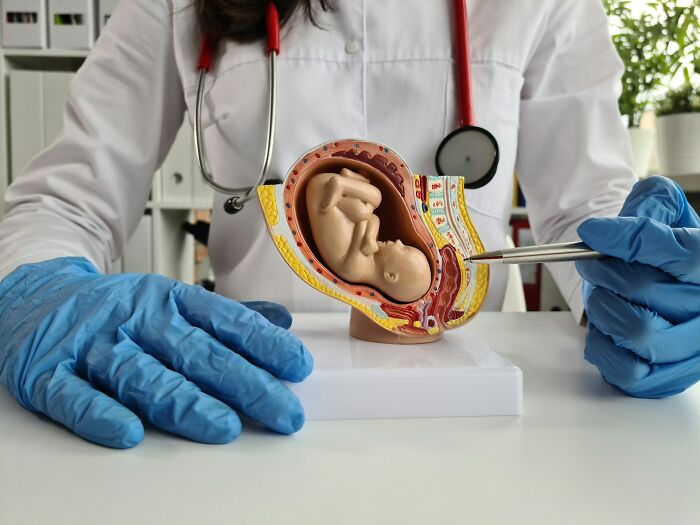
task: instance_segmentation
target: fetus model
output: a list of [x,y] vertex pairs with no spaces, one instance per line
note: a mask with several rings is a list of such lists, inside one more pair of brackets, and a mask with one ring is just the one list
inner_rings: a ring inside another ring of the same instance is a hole
[[401,157],[384,145],[368,141],[340,140],[323,144],[306,153],[291,167],[283,184],[262,186],[258,190],[259,199],[272,240],[283,258],[297,275],[316,290],[352,306],[350,334],[356,338],[385,343],[425,343],[439,339],[445,331],[463,325],[477,313],[485,297],[488,285],[488,266],[469,263],[464,259],[485,250],[468,216],[461,178],[414,175]]
[[400,239],[382,241],[378,240],[380,220],[373,212],[381,204],[382,193],[365,177],[344,167],[339,174],[323,173],[314,175],[306,188],[306,200],[309,220],[314,241],[321,257],[328,267],[347,282],[367,284],[374,287],[398,302],[410,302],[420,299],[429,289],[432,279],[431,269],[425,254],[415,247],[405,245]]

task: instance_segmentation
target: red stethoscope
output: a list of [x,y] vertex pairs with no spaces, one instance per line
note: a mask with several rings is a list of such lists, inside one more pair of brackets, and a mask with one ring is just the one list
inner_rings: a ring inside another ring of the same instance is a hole
[[[495,175],[499,159],[499,148],[495,137],[485,129],[475,125],[472,107],[471,76],[469,53],[468,20],[466,0],[453,0],[456,22],[456,39],[458,74],[458,90],[460,126],[445,137],[438,147],[435,158],[436,170],[440,176],[463,176],[466,188],[474,189],[485,186]],[[236,188],[222,186],[216,182],[207,166],[202,146],[201,127],[201,113],[205,79],[213,64],[217,43],[207,36],[202,40],[197,67],[199,78],[195,109],[194,130],[196,158],[202,175],[209,185],[217,191],[231,196],[225,203],[224,208],[228,213],[233,214],[243,209],[244,204],[255,197],[255,191],[258,186],[265,183],[273,150],[275,126],[277,79],[276,58],[280,51],[279,17],[274,2],[269,2],[266,13],[267,51],[269,58],[269,90],[268,121],[264,162],[255,186]]]

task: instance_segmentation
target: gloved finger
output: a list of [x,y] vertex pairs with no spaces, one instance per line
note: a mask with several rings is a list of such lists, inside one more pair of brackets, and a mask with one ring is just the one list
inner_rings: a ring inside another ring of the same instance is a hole
[[635,390],[639,385],[649,374],[652,366],[628,350],[616,346],[612,338],[606,335],[596,328],[596,326],[589,322],[585,343],[584,358],[596,367],[605,381],[619,388],[630,395],[634,395]]
[[178,321],[169,320],[165,324],[149,323],[136,337],[144,350],[172,369],[180,373],[195,383],[204,391],[276,432],[288,434],[298,431],[304,424],[304,412],[299,399],[277,379],[266,371],[250,363],[243,357],[232,351],[206,332],[190,325],[182,318]]
[[637,263],[626,263],[618,259],[608,258],[608,259],[576,261],[576,269],[585,281],[597,287],[605,288],[616,293],[630,302],[646,307],[673,323],[681,323],[700,316],[700,286],[679,281],[659,269]]
[[665,177],[656,176],[643,179],[635,184],[625,201],[619,215],[623,217],[645,217],[672,227],[700,228],[700,218],[689,204],[683,191],[677,183]]
[[265,301],[246,301],[239,303],[250,309],[256,311],[265,317],[270,322],[284,329],[289,329],[292,324],[292,317],[287,308],[282,305],[276,303]]
[[700,380],[700,356],[676,363],[664,364],[648,364],[638,357],[624,349],[616,346],[613,340],[589,324],[588,333],[586,337],[585,358],[597,367],[605,380],[631,396],[646,398],[662,398],[678,394],[682,392]]
[[147,354],[120,329],[117,344],[109,340],[103,342],[99,341],[87,350],[79,363],[80,371],[91,383],[117,399],[156,427],[198,442],[216,444],[229,443],[241,433],[241,422],[237,415],[229,406],[206,394],[180,374],[167,368],[155,358]]
[[685,323],[674,325],[656,313],[642,306],[630,303],[625,299],[603,288],[595,287],[590,292],[586,305],[586,311],[590,323],[614,340],[616,345],[627,349],[650,363],[673,363],[686,360],[700,354],[700,340],[697,336],[700,332],[700,318],[695,318]]
[[679,394],[695,384],[700,380],[700,355],[686,360],[674,363],[665,364],[651,365],[651,372],[634,389],[632,394],[638,397],[655,398],[661,398]]
[[46,374],[38,381],[32,397],[33,407],[70,429],[78,435],[94,443],[113,448],[131,448],[140,443],[144,436],[144,428],[139,418],[132,412],[110,397],[92,387],[89,383],[76,375],[69,365],[64,363],[59,365],[51,375]]
[[207,332],[254,364],[264,369],[280,379],[297,383],[307,377],[313,368],[313,357],[295,335],[269,322],[261,315],[228,298],[208,292],[200,287],[182,285],[175,288],[173,294],[178,311],[190,324]]
[[595,250],[628,262],[637,262],[658,268],[682,281],[696,284],[700,284],[700,246],[700,229],[692,228],[673,228],[648,218],[630,217],[617,217],[615,218],[596,218],[587,220],[578,227],[578,233],[582,240]]

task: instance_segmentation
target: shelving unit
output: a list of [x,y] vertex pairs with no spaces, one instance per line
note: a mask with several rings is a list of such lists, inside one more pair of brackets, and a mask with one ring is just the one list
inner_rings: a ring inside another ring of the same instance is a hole
[[[150,268],[144,270],[161,274],[190,283],[195,282],[195,240],[182,229],[182,222],[193,220],[195,210],[211,210],[212,194],[196,176],[191,138],[191,129],[184,127],[162,168],[154,175],[151,196],[144,212],[150,216],[150,246],[141,246],[141,250],[151,250],[143,260],[150,261]],[[25,49],[0,48],[0,159],[0,219],[4,214],[4,194],[12,179],[13,168],[12,159],[12,124],[10,120],[12,97],[10,86],[10,77],[14,71],[48,72],[77,72],[88,54],[87,50]],[[178,184],[192,185],[187,188],[177,188]],[[190,126],[186,120],[184,126]],[[57,94],[53,99],[62,95]]]

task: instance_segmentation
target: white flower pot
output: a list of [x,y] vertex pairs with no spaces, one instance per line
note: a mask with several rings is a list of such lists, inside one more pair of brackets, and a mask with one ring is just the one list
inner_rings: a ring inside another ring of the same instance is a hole
[[659,159],[659,169],[662,175],[668,176],[691,175],[700,174],[700,113],[684,113],[680,114],[661,116],[656,119],[658,153]]
[[651,155],[654,145],[654,132],[648,129],[632,128],[628,128],[628,133],[633,159],[635,171],[638,177],[644,177],[648,174]]

